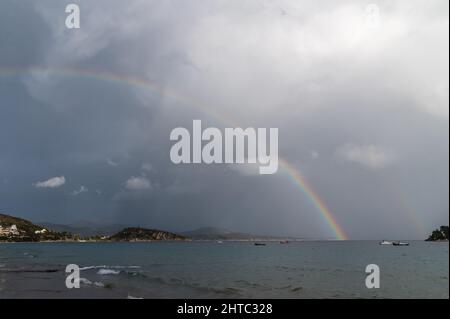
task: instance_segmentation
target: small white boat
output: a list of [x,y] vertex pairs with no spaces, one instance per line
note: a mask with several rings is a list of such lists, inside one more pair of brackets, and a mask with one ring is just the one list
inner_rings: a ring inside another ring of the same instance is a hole
[[219,244],[223,244],[223,241],[219,240],[216,242]]
[[381,245],[393,245],[393,243],[389,241],[384,240],[379,243]]

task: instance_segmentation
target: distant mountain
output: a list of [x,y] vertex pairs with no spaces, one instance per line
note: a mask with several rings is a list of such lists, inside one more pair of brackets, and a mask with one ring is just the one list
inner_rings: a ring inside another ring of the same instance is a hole
[[134,227],[129,227],[131,228],[126,228],[114,235],[109,238],[110,240],[117,241],[137,241],[158,240],[183,240],[187,239],[183,236],[178,235],[174,233],[158,230]]
[[190,231],[182,232],[183,235],[193,238],[193,237],[202,236],[202,237],[209,236],[226,236],[234,233],[230,231],[225,229],[212,227],[203,227]]
[[182,232],[181,234],[192,239],[197,240],[242,240],[265,239],[275,239],[279,237],[263,236],[245,233],[235,232],[228,230],[220,228],[210,227],[203,227],[192,231]]
[[71,238],[71,234],[58,232],[48,229],[44,226],[34,224],[27,220],[20,218],[4,214],[0,214],[0,241],[10,241],[14,242],[23,241],[29,242],[46,241],[50,241],[63,240]]
[[127,227],[129,225],[115,224],[102,224],[83,221],[67,225],[57,224],[45,222],[39,223],[46,227],[55,231],[62,232],[67,232],[78,235],[82,237],[105,236],[110,236],[114,234]]
[[[81,221],[66,225],[46,222],[42,222],[36,225],[29,221],[11,216],[0,214],[0,225],[10,226],[14,224],[21,230],[22,236],[20,240],[25,241],[56,240],[70,240],[87,239],[98,240],[102,237],[107,237],[107,240],[127,241],[140,240],[182,240],[186,239],[199,240],[280,240],[291,239],[295,240],[297,238],[287,237],[260,235],[238,232],[234,232],[226,229],[214,227],[204,227],[189,231],[177,233],[179,234],[166,231],[150,229],[139,227],[130,227],[129,225],[117,224],[104,224],[88,221]],[[36,234],[36,232],[45,228],[48,234]],[[5,239],[0,236],[0,241]]]

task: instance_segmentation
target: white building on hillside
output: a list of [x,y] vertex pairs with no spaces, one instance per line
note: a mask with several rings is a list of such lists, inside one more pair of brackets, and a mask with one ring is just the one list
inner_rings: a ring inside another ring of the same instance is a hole
[[13,225],[9,227],[2,227],[0,224],[0,236],[1,236],[20,235],[19,231],[16,225]]
[[10,234],[15,235],[19,235],[19,233],[18,229],[16,225],[12,225],[10,228]]

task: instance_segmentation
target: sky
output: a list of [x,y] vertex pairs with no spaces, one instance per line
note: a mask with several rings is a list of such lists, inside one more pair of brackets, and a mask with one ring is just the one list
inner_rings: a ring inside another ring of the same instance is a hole
[[72,1],[80,6],[81,29],[66,29],[65,1],[1,0],[0,5],[0,211],[39,222],[70,223],[81,221],[125,224],[179,231],[211,226],[249,233],[331,239],[336,237],[333,227],[313,200],[282,166],[274,175],[260,175],[247,165],[175,165],[170,160],[170,131],[178,126],[192,130],[192,120],[200,119],[204,127],[279,128],[279,155],[303,176],[335,221],[350,239],[422,239],[436,227],[449,223],[449,5],[447,0],[343,1],[254,0],[170,1],[117,0]]

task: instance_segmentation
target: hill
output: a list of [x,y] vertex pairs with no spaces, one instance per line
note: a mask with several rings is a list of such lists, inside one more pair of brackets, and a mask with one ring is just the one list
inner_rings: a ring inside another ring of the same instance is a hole
[[57,224],[46,222],[41,222],[40,225],[58,232],[65,232],[79,235],[81,237],[109,236],[110,236],[129,226],[120,224],[104,224],[88,222],[84,221],[80,221],[72,224],[65,225],[61,224]]
[[426,241],[448,241],[449,239],[449,226],[441,226],[440,229],[437,229],[433,231]]
[[65,240],[71,238],[71,234],[67,233],[62,233],[49,230],[39,225],[34,224],[27,220],[20,218],[4,214],[0,214],[0,241],[9,241],[13,242],[24,241],[29,242],[46,241],[50,241]]
[[130,227],[126,228],[112,236],[108,239],[115,241],[146,241],[169,240],[184,240],[187,239],[183,236],[178,235],[174,233],[158,230],[149,229],[136,227]]

